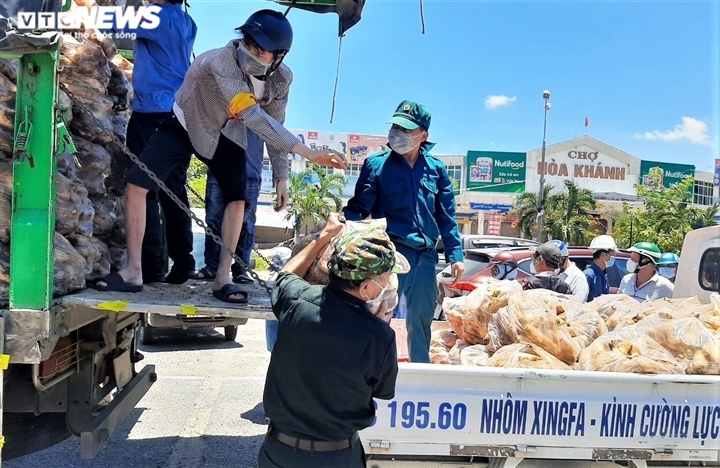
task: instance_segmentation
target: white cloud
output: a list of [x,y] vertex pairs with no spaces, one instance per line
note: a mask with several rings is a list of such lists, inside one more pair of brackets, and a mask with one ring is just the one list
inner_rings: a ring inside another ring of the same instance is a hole
[[496,109],[496,108],[508,105],[511,103],[516,101],[516,96],[509,97],[502,95],[492,95],[487,97],[484,104],[486,109]]
[[676,125],[673,130],[663,131],[656,130],[642,134],[636,134],[634,138],[642,138],[652,140],[675,141],[686,139],[693,144],[707,146],[711,144],[710,137],[708,133],[708,126],[706,123],[691,117],[682,117],[682,124]]

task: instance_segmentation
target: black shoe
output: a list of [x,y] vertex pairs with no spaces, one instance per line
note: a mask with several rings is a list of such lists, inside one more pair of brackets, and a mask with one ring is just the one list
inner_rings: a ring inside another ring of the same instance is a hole
[[165,281],[166,275],[163,273],[158,273],[154,274],[143,274],[143,284],[157,283],[161,283]]
[[195,271],[194,267],[189,269],[181,267],[176,267],[174,264],[170,272],[165,278],[165,283],[174,284],[184,284],[189,279],[195,275]]

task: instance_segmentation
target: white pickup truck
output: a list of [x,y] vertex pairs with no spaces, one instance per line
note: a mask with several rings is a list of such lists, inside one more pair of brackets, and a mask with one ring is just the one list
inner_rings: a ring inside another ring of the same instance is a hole
[[[646,375],[619,373],[495,368],[401,363],[395,397],[392,401],[376,400],[377,416],[375,424],[361,433],[370,468],[473,468],[486,466],[496,468],[574,466],[610,467],[619,464],[639,467],[720,466],[720,376],[670,375]],[[675,293],[677,297],[696,296],[707,303],[711,293],[719,291],[720,265],[720,225],[689,232],[684,242]]]

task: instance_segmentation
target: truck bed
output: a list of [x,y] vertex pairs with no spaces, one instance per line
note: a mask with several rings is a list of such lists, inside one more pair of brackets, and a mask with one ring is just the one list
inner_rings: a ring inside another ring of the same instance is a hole
[[222,302],[212,296],[211,282],[190,280],[186,284],[178,285],[160,283],[146,284],[142,292],[134,293],[106,292],[91,289],[63,297],[62,304],[65,308],[82,308],[151,314],[226,317],[264,319],[274,319],[271,309],[269,294],[257,284],[240,286],[249,293],[248,304],[233,304]]
[[[440,458],[446,461],[485,458],[519,461],[525,459],[687,461],[704,462],[711,466],[720,459],[720,376],[644,375],[624,373],[523,369],[400,363],[395,399],[389,401],[377,400],[377,421],[360,435],[372,460],[395,460],[425,458]],[[377,466],[387,466],[380,461]]]

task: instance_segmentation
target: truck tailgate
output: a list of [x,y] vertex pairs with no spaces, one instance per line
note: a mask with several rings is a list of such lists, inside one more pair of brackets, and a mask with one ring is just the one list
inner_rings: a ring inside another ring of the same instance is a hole
[[425,456],[550,458],[579,460],[620,459],[720,461],[720,376],[662,375],[479,367],[401,363],[394,400],[376,400],[377,416],[375,424],[361,433],[368,454],[392,456],[396,458]]
[[134,293],[107,292],[90,289],[61,298],[63,306],[69,308],[82,308],[166,315],[178,315],[246,318],[275,320],[271,307],[269,294],[257,284],[243,286],[243,290],[248,291],[249,299],[247,304],[232,304],[223,302],[213,297],[210,282],[191,280],[181,286],[162,283],[145,284],[142,292]]

